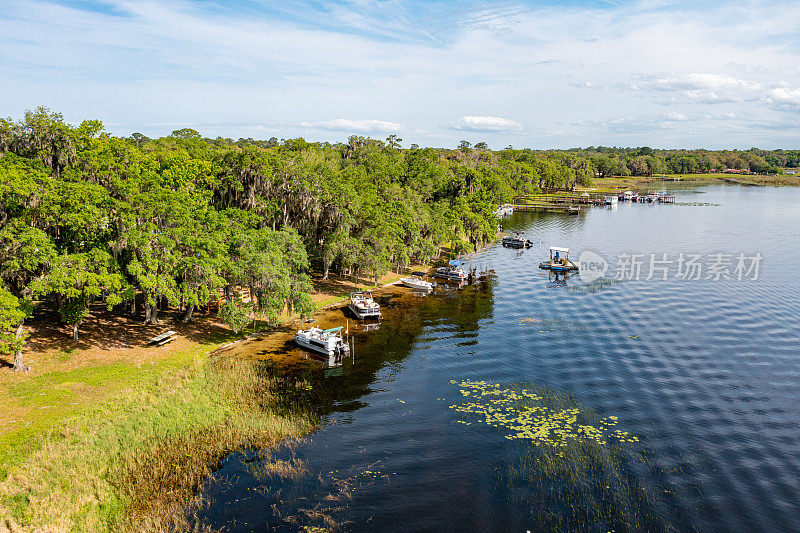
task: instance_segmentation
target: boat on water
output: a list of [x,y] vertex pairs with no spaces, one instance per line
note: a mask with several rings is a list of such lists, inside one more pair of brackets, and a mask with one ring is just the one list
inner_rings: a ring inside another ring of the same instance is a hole
[[450,260],[448,266],[440,267],[435,271],[434,277],[457,282],[465,281],[467,278],[466,272],[461,268],[462,262],[458,260]]
[[310,350],[317,352],[329,357],[335,355],[339,355],[343,353],[349,352],[349,347],[339,332],[344,328],[341,326],[324,330],[317,327],[312,327],[307,330],[299,330],[294,337],[294,341],[299,345]]
[[380,305],[374,301],[372,294],[368,291],[357,291],[350,293],[350,301],[348,307],[358,319],[373,318],[380,318],[381,314]]
[[577,263],[569,259],[569,248],[555,247],[550,247],[550,260],[540,263],[539,267],[543,269],[548,269],[555,272],[577,271],[579,267]]
[[405,286],[416,290],[427,291],[432,291],[435,285],[436,284],[425,280],[426,274],[419,272],[413,272],[410,276],[400,278],[400,282]]
[[495,213],[498,218],[503,218],[512,215],[514,211],[514,206],[507,204],[498,207]]
[[519,248],[530,248],[533,244],[531,240],[525,239],[520,233],[516,232],[513,235],[504,237],[501,242],[504,247]]

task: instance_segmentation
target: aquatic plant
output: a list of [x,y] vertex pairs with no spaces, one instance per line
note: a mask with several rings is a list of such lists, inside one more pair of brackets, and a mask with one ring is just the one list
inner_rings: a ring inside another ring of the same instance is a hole
[[[637,442],[638,438],[618,429],[613,429],[619,421],[615,415],[601,419],[594,425],[588,423],[589,415],[576,407],[564,408],[550,407],[544,394],[523,388],[504,388],[497,384],[465,380],[460,383],[460,392],[464,397],[476,399],[476,401],[449,406],[459,413],[477,415],[485,424],[508,430],[507,439],[529,439],[537,446],[543,445],[564,448],[571,442],[590,440],[603,445],[610,439],[630,443]],[[470,424],[473,422],[459,419],[459,423]],[[558,455],[563,455],[564,451],[559,451]]]
[[640,439],[618,427],[619,419],[615,416],[599,418],[592,411],[582,408],[571,394],[529,384],[502,385],[485,381],[451,380],[450,384],[457,385],[464,402],[449,406],[459,416],[455,423],[467,425],[485,425],[501,431],[504,439],[517,443],[519,455],[508,466],[504,481],[517,493],[523,493],[530,507],[532,526],[549,530],[657,530],[666,528],[658,512],[653,498],[636,477],[633,466],[643,456],[632,453],[631,449]]

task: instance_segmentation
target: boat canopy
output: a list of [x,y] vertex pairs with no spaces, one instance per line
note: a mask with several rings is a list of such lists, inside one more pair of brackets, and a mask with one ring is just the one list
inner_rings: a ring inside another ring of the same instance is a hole
[[456,267],[462,265],[463,263],[462,261],[455,259],[449,261],[449,265],[452,266]]
[[321,333],[325,334],[330,333],[337,332],[343,329],[343,326],[339,326],[339,327],[330,328],[322,331],[324,332]]
[[427,273],[418,271],[413,271],[415,272],[411,272],[411,275],[423,277],[423,276],[427,276]]
[[569,253],[569,248],[557,247],[550,247],[550,253],[557,252]]

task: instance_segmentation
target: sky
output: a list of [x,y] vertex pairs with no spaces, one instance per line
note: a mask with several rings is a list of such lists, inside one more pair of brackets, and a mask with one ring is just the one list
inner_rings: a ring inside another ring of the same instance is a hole
[[564,148],[582,146],[648,146],[666,148],[800,148],[800,2],[672,2],[668,1],[498,2],[419,0],[260,1],[162,0],[0,0],[0,115],[20,119],[26,110],[42,105],[62,113],[69,123],[98,118],[112,134],[162,136],[181,128],[193,128],[210,137],[294,138],[338,142],[353,134],[381,138],[396,134],[405,146],[455,147],[462,140],[487,143],[491,148]]

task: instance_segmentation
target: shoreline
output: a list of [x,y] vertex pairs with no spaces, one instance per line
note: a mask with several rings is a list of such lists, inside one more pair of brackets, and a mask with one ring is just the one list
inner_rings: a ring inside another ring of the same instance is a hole
[[[302,402],[286,397],[286,378],[261,372],[252,358],[237,357],[237,349],[257,340],[272,339],[275,344],[287,345],[302,317],[286,317],[277,325],[253,334],[240,333],[235,340],[230,333],[218,339],[214,333],[189,340],[187,335],[179,349],[139,347],[126,350],[103,349],[114,361],[80,360],[76,368],[57,370],[44,365],[49,371],[26,374],[4,372],[0,393],[6,397],[4,418],[28,419],[24,426],[3,424],[0,439],[0,532],[46,529],[137,530],[136,524],[147,523],[154,529],[186,530],[184,511],[197,504],[197,490],[211,472],[210,466],[229,454],[255,445],[264,450],[300,439],[315,429],[318,423]],[[312,313],[313,322],[342,321],[341,311],[347,296],[320,295],[329,300]],[[389,271],[380,286],[365,287],[379,296],[397,286],[400,275]],[[309,385],[292,377],[289,389],[300,399]],[[152,360],[136,363],[130,358],[144,352]],[[152,471],[161,468],[159,483],[153,482]],[[210,317],[198,318],[200,325],[215,321]],[[68,495],[61,491],[65,483],[72,487]],[[281,406],[288,402],[295,406],[287,412]],[[167,319],[158,328],[174,327]],[[35,358],[42,363],[44,353]],[[24,414],[14,407],[23,406]]]
[[[90,330],[84,333],[81,344],[60,337],[63,328],[45,319],[33,323],[36,332],[47,331],[51,338],[47,350],[38,353],[31,348],[43,345],[38,337],[27,352],[34,369],[28,374],[8,372],[0,375],[0,396],[6,396],[5,409],[0,410],[0,517],[0,530],[57,529],[135,529],[134,523],[149,523],[156,529],[168,523],[170,529],[182,529],[183,512],[196,504],[197,490],[210,473],[209,467],[227,455],[257,444],[264,450],[304,437],[317,427],[313,416],[303,408],[286,413],[273,410],[288,399],[276,397],[266,404],[245,395],[260,390],[258,398],[284,377],[260,375],[252,357],[238,357],[241,348],[255,341],[266,341],[279,348],[282,363],[291,365],[303,351],[287,345],[304,319],[298,316],[282,316],[279,324],[251,333],[233,334],[208,313],[191,324],[180,324],[177,311],[169,310],[158,325],[147,326],[131,321],[120,333],[137,335],[138,342],[120,339],[114,328],[115,343],[92,343]],[[317,309],[309,317],[316,325],[343,325],[344,320],[360,331],[359,321],[341,314],[351,290],[370,290],[379,298],[399,286],[400,274],[390,270],[374,285],[336,276],[327,281],[340,291],[324,290],[326,283],[315,277]],[[158,349],[140,343],[160,329],[180,329],[182,340]],[[166,462],[187,467],[181,476],[166,466],[157,485],[146,472]],[[129,432],[143,424],[151,428],[146,437]],[[482,252],[503,236],[499,231],[495,238],[467,256]],[[411,265],[405,270],[434,270],[437,261],[427,266]],[[73,489],[65,495],[57,487],[69,481]],[[307,384],[295,383],[292,388],[302,393]],[[175,458],[173,450],[194,450]],[[76,498],[85,502],[80,509],[73,506]],[[444,262],[449,255],[445,250],[438,262]],[[101,314],[96,317],[98,328],[103,324]],[[86,505],[95,510],[87,516]]]

